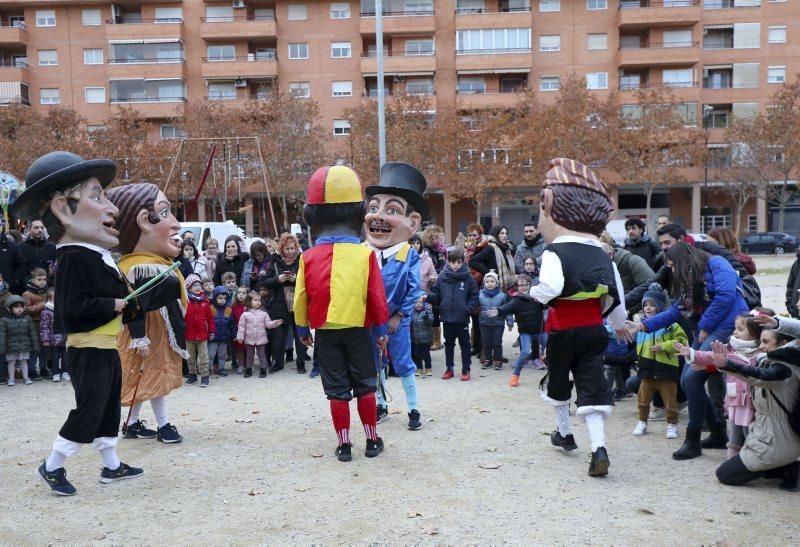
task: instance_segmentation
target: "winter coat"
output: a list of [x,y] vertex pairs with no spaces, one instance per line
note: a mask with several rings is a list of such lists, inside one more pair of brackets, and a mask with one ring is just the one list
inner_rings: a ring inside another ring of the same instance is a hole
[[291,294],[291,299],[293,304],[293,297],[296,281],[287,280],[282,283],[278,278],[285,270],[297,275],[299,267],[299,256],[290,264],[286,264],[281,255],[274,253],[271,258],[273,266],[263,285],[270,289],[272,297],[270,304],[268,308],[270,316],[276,319],[288,319],[289,315],[289,301],[286,296]]
[[270,256],[258,264],[253,257],[251,257],[244,265],[239,285],[256,290],[261,286],[268,276],[273,273],[273,264]]
[[411,325],[412,341],[415,344],[425,344],[430,345],[433,341],[433,314],[430,304],[425,304],[422,310],[413,312]]
[[[730,373],[726,378],[726,395],[724,403],[729,418],[735,425],[748,426],[754,421],[755,412],[750,385],[742,379]],[[713,352],[709,351],[692,351],[690,363],[706,366],[709,372],[715,372],[717,367],[713,367]],[[751,357],[734,352],[733,348],[728,344],[728,359],[733,360],[745,365],[757,366],[759,360],[765,354],[755,354]]]
[[734,253],[734,257],[741,263],[743,268],[747,274],[751,275],[755,275],[757,271],[756,264],[751,256],[741,252],[736,252],[738,253]]
[[210,334],[215,334],[215,323],[209,301],[203,296],[197,298],[193,295],[189,295],[185,317],[186,326],[185,337],[186,341],[207,341]]
[[249,257],[248,255],[241,253],[238,254],[231,259],[227,259],[223,251],[218,254],[216,269],[214,273],[214,282],[215,286],[222,285],[222,275],[226,272],[230,271],[234,273],[237,281],[241,279],[243,269],[246,261]]
[[22,293],[22,296],[25,301],[26,307],[26,312],[35,322],[39,322],[41,314],[45,306],[46,296],[46,289],[39,289],[28,284],[28,287],[26,291]]
[[436,248],[428,246],[424,246],[422,250],[428,253],[433,263],[435,269],[437,273],[441,272],[447,263],[446,256],[447,254]]
[[[487,236],[488,244],[486,248],[472,257],[469,261],[468,266],[484,275],[493,269],[501,278],[500,283],[501,290],[506,290],[511,287],[516,270],[516,266],[509,246],[503,246],[492,238],[491,236]],[[505,267],[506,275],[503,280],[503,273],[497,262],[496,251],[499,251],[505,261]]]
[[[20,260],[17,245],[7,237],[5,231],[0,231],[0,274],[7,286],[13,286],[15,278],[15,272]],[[1,309],[5,309],[3,306]]]
[[10,291],[8,283],[4,282],[0,287],[0,310],[6,310],[7,308],[6,304],[9,297],[14,296]]
[[517,294],[507,303],[498,308],[499,315],[513,315],[515,321],[517,325],[519,333],[532,334],[540,334],[542,330],[542,322],[544,307],[540,303],[526,294]]
[[[508,295],[501,291],[494,295],[489,295],[486,289],[482,289],[479,293],[480,311],[480,326],[503,326],[504,320],[504,316],[499,313],[500,308],[509,301]],[[492,308],[498,309],[498,316],[490,317],[488,314],[488,310]],[[505,322],[512,326],[513,324],[513,315],[505,315]]]
[[18,256],[19,260],[15,272],[16,287],[22,292],[30,278],[30,273],[32,269],[37,267],[43,269],[49,273],[56,260],[56,245],[46,240],[35,240],[30,238],[17,245]]
[[[636,338],[636,350],[638,358],[638,377],[645,379],[666,379],[679,381],[679,367],[680,363],[675,347],[675,343],[688,344],[688,338],[681,326],[676,323],[667,327],[661,328],[653,332],[638,332]],[[661,344],[661,351],[653,352],[651,347],[656,344]]]
[[[468,264],[473,256],[483,251],[489,244],[488,240],[483,236],[477,245],[469,246],[465,246],[465,255],[464,262]],[[482,282],[484,274],[470,267],[470,273],[478,287],[482,286]]]
[[[623,286],[625,293],[644,283],[654,276],[655,273],[643,258],[624,249],[617,247],[614,252],[613,260],[617,267]],[[626,308],[630,313],[632,310],[626,304]]]
[[28,315],[14,316],[9,313],[7,316],[0,318],[0,355],[14,354],[26,352],[32,354],[39,352],[40,348],[40,340],[39,333],[34,322]]
[[791,268],[786,287],[785,303],[787,310],[792,317],[796,318],[800,318],[800,311],[798,308],[798,302],[800,299],[800,251],[797,252],[797,258],[794,262]]
[[695,243],[695,247],[708,253],[715,256],[720,256],[726,260],[741,277],[748,274],[742,264],[732,252],[726,248],[718,244],[711,241],[701,242]]
[[279,326],[278,320],[272,320],[267,312],[262,309],[249,309],[243,313],[239,320],[236,339],[241,341],[246,345],[264,345],[268,343],[267,329],[273,329]]
[[536,261],[537,265],[541,266],[541,256],[546,246],[543,236],[539,233],[537,233],[531,245],[530,245],[524,240],[517,246],[514,258],[517,273],[524,273],[524,261],[529,257],[533,257]]
[[236,302],[231,305],[231,309],[232,313],[231,315],[233,323],[232,325],[233,331],[233,347],[237,349],[243,349],[243,345],[236,340],[236,334],[238,331],[238,327],[241,317],[246,310],[245,304]]
[[40,340],[42,345],[46,344],[51,347],[64,347],[66,344],[66,336],[63,334],[57,334],[54,330],[54,311],[52,303],[47,303],[40,317]]
[[214,325],[214,341],[221,343],[228,343],[235,338],[236,332],[233,315],[232,308],[226,305],[218,306],[215,302],[212,306]]
[[478,298],[478,288],[467,267],[463,265],[458,271],[453,271],[448,264],[441,272],[427,299],[430,304],[439,307],[440,320],[447,323],[464,324],[469,323],[470,315],[478,312],[480,306]]
[[437,273],[434,266],[433,261],[430,256],[425,250],[419,255],[420,259],[420,282],[421,290],[426,293],[430,291],[430,280],[431,276]]
[[642,234],[641,238],[635,243],[628,239],[625,240],[624,249],[639,257],[643,258],[651,269],[654,268],[655,260],[662,252],[661,248],[658,242],[650,238],[650,236],[646,234]]

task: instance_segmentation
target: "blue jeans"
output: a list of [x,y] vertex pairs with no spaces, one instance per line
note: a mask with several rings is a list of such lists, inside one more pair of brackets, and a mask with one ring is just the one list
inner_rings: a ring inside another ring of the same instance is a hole
[[[514,373],[515,375],[519,375],[525,363],[531,355],[531,351],[534,335],[525,333],[519,333],[520,341],[520,354],[515,364]],[[538,336],[536,341],[538,345]]]
[[[684,366],[681,378],[681,386],[687,395],[689,419],[687,427],[700,430],[705,419],[710,426],[719,426],[721,422],[706,391],[705,384],[712,374],[704,371],[694,371],[691,366]],[[699,332],[695,332],[695,339],[692,345],[693,349],[704,351],[710,351],[712,342],[718,340],[726,343],[732,333],[732,329],[722,328],[709,333],[708,337],[701,343],[697,340]]]

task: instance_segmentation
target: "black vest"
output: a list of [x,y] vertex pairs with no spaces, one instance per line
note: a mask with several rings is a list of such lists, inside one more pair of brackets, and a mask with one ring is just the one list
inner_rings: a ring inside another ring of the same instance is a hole
[[564,287],[561,294],[558,298],[566,299],[579,293],[591,293],[595,291],[602,285],[607,287],[608,293],[601,297],[601,308],[604,317],[620,303],[622,295],[618,294],[613,262],[600,247],[594,245],[572,242],[552,243],[547,246],[547,250],[555,253],[561,261],[564,278]]

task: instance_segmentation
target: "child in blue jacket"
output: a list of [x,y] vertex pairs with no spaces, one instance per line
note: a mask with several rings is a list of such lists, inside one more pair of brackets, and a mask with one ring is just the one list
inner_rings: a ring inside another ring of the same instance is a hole
[[[499,276],[492,270],[484,275],[483,288],[478,295],[481,309],[479,319],[485,361],[481,369],[490,369],[493,365],[495,370],[502,370],[502,342],[504,321],[503,316],[498,313],[498,309],[509,301],[508,296],[499,288]],[[510,330],[514,324],[512,315],[505,315],[505,322]]]
[[235,323],[231,307],[227,305],[228,296],[228,292],[226,288],[222,286],[217,286],[214,290],[212,296],[212,308],[215,325],[215,334],[214,339],[208,342],[209,360],[213,367],[214,374],[224,377],[228,375],[224,368],[227,357],[228,346],[235,337]]

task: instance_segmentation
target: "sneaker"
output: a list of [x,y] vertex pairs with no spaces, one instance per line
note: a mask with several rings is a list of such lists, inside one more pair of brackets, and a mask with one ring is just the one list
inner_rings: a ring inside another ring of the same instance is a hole
[[7,381],[7,386],[15,386],[15,380],[12,378]]
[[244,367],[242,366],[238,366],[236,370],[236,374],[243,374],[244,370]]
[[422,374],[426,377],[430,377],[433,376],[433,372],[431,367],[428,367],[424,369],[424,373]]
[[688,409],[688,401],[683,401],[685,402],[679,403],[679,413],[683,412]]
[[252,377],[252,370],[251,368],[247,368],[244,372],[244,378],[248,378]]
[[408,425],[408,430],[418,430],[422,428],[422,424],[420,420],[420,414],[418,410],[415,409],[408,413],[409,420]]
[[259,378],[265,378],[267,375],[267,369],[265,368],[261,368],[259,374]]
[[557,429],[550,435],[551,440],[551,444],[554,446],[563,448],[566,451],[571,451],[577,449],[573,434],[569,434],[563,437]]
[[187,379],[185,383],[187,385],[191,385],[195,384],[198,380],[197,375],[195,374],[190,374]]
[[120,463],[120,466],[116,470],[111,470],[104,466],[101,472],[100,482],[107,484],[116,481],[139,477],[144,473],[143,469],[131,467],[124,463]]
[[[33,380],[30,378],[24,378],[24,380],[23,380],[25,385],[31,385],[33,384]],[[41,377],[37,378],[40,379],[41,379]]]
[[157,431],[153,430],[147,428],[144,421],[138,419],[135,423],[127,425],[124,429],[124,438],[129,439],[151,439],[157,437]]
[[542,370],[546,368],[546,365],[541,361],[542,360],[538,358],[533,361],[533,368],[536,370]]
[[461,381],[469,381],[470,379],[470,371],[462,371],[460,378]]
[[71,379],[69,373],[63,373],[61,376],[61,380],[67,382],[71,381]]
[[502,370],[503,366],[503,362],[501,361],[496,361],[493,366],[494,370]]
[[666,433],[666,438],[669,439],[674,439],[678,438],[678,433],[677,424],[667,424]]
[[158,429],[157,436],[157,440],[163,443],[168,444],[175,443],[179,443],[183,440],[182,436],[178,433],[177,428],[173,425],[168,423]]
[[635,436],[641,436],[645,434],[647,430],[647,422],[641,421],[639,421],[634,429],[632,434]]
[[335,454],[340,462],[348,462],[352,460],[351,448],[352,446],[349,442],[344,444],[340,445],[335,449]]
[[648,422],[653,421],[666,421],[665,409],[653,407],[648,417]]
[[365,456],[369,458],[375,457],[384,449],[384,444],[381,437],[376,437],[378,438],[374,441],[367,439],[366,444]]
[[441,379],[446,380],[452,379],[454,377],[454,373],[452,368],[447,368],[445,372],[442,374]]
[[512,375],[509,382],[509,386],[512,387],[518,387],[519,383],[519,375],[517,374],[512,374]]
[[209,385],[209,376],[202,376],[201,379],[201,388],[207,388]]
[[415,372],[415,377],[422,377],[422,370],[418,368]]
[[217,371],[216,375],[222,377],[226,377],[230,374],[228,372],[223,369],[221,369]]
[[377,407],[377,423],[379,424],[388,419],[389,416],[388,411],[388,407],[379,405]]
[[606,448],[601,446],[596,451],[591,454],[591,460],[588,472],[589,476],[596,477],[605,476],[608,474],[608,470],[610,463],[607,453]]
[[55,382],[60,382],[61,380],[61,375],[59,374],[54,374],[52,378],[52,381]]
[[302,363],[298,365],[297,370],[297,374],[306,374],[307,372],[304,363]]
[[66,478],[66,472],[64,468],[59,468],[49,472],[45,469],[47,468],[44,460],[37,470],[39,474],[51,488],[54,493],[63,496],[70,496],[75,495],[77,491],[74,487]]
[[320,373],[319,368],[320,367],[313,366],[309,374],[310,379],[311,378],[314,378],[318,377]]
[[482,362],[481,369],[484,370],[490,369],[494,366],[493,365],[492,363],[488,361],[482,360]]

